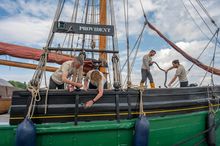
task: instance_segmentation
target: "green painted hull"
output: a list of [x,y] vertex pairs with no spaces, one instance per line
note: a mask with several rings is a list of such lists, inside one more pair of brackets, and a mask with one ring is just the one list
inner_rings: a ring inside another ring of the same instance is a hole
[[[131,120],[121,120],[119,124],[115,121],[108,121],[86,122],[79,122],[79,125],[76,126],[72,123],[67,123],[45,124],[37,125],[37,146],[89,146],[132,146],[133,137],[134,133],[134,127],[135,119]],[[178,115],[174,115],[162,117],[150,117],[150,129],[149,146],[165,146],[172,145],[192,136],[206,129],[206,124],[207,112],[194,112],[196,113]],[[15,138],[16,126],[0,125],[0,146],[14,146]],[[186,146],[193,145],[198,142],[205,138],[206,134],[204,134],[190,141],[185,144]],[[220,146],[220,128],[216,128],[216,140],[217,146]],[[220,120],[220,111],[216,115],[216,121]],[[207,145],[205,141],[201,145]]]

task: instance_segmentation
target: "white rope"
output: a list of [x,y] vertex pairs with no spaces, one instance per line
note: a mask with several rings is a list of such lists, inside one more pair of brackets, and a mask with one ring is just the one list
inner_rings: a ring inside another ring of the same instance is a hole
[[36,103],[36,101],[40,101],[41,99],[41,97],[39,92],[39,88],[37,87],[36,89],[33,85],[32,87],[29,83],[27,90],[28,89],[29,92],[31,92],[32,97],[28,110],[26,117],[30,119],[31,119],[32,115],[33,116]]
[[140,89],[140,97],[139,110],[139,115],[145,115],[143,105],[143,91],[145,91]]
[[[48,105],[47,107],[48,100],[48,96],[49,88],[47,85],[47,84],[46,80],[47,82],[46,75],[46,65],[48,57],[46,57],[45,58],[44,62],[45,60],[44,64],[45,62],[45,67],[43,71],[44,71],[45,87],[46,87],[45,103],[45,107],[44,112],[45,115],[47,113],[47,109]],[[45,51],[46,56],[48,55],[48,51]]]

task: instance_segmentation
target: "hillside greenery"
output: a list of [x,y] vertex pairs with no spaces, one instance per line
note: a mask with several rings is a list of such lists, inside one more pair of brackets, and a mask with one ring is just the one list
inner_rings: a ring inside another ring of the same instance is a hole
[[27,85],[26,82],[22,83],[22,82],[10,80],[11,81],[7,81],[14,86],[14,87],[22,89],[26,89]]

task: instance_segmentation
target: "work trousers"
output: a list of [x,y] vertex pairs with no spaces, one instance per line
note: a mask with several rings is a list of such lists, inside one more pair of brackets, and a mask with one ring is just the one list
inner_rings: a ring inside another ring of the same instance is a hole
[[153,78],[150,71],[146,69],[141,69],[142,79],[141,78],[141,83],[145,83],[147,81],[147,77],[149,79],[150,83],[151,83],[155,82],[153,80]]

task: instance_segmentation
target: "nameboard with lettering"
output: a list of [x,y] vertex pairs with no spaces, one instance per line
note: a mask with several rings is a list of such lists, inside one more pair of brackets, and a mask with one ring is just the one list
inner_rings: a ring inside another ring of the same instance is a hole
[[101,25],[91,24],[75,23],[59,21],[57,22],[55,22],[55,24],[53,28],[53,32],[64,33],[70,33],[85,34],[98,35],[113,36],[114,34],[114,26],[112,25]]

